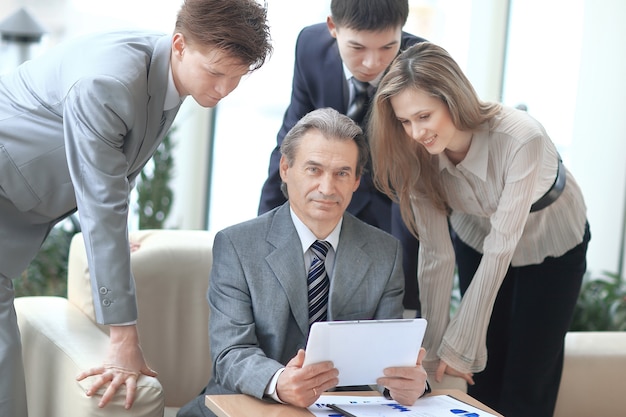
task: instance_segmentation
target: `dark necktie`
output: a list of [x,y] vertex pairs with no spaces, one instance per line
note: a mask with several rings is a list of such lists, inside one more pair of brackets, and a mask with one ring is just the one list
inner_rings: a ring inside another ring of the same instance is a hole
[[313,253],[314,257],[309,269],[307,281],[308,285],[309,313],[309,325],[317,321],[325,321],[327,318],[327,308],[330,283],[325,266],[325,259],[330,246],[329,242],[317,240],[312,244],[310,248]]
[[356,123],[361,123],[366,113],[369,99],[369,95],[368,90],[370,85],[368,82],[364,82],[360,81],[353,77],[350,80],[354,87],[354,96],[348,108],[347,112],[347,116],[354,120]]

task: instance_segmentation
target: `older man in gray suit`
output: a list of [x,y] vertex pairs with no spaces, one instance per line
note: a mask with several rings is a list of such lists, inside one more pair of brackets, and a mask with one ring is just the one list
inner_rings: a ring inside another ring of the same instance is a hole
[[77,378],[98,375],[87,395],[93,395],[101,386],[109,385],[98,405],[105,406],[121,384],[127,386],[126,407],[132,406],[138,374],[156,375],[145,363],[136,328],[137,310],[130,261],[127,231],[128,198],[132,183],[163,139],[184,97],[191,95],[202,107],[213,107],[237,86],[242,76],[260,67],[272,51],[265,9],[254,0],[186,0],[179,11],[173,35],[129,31],[98,34],[68,42],[0,77],[0,416],[15,417],[26,416],[20,340],[13,304],[14,292],[11,279],[19,276],[36,254],[53,225],[78,209],[86,245],[98,323],[110,325],[111,342],[108,355],[102,366],[85,371]]
[[[336,387],[338,371],[328,362],[303,366],[305,346],[311,322],[318,320],[355,320],[401,318],[403,311],[402,299],[404,288],[400,242],[392,236],[359,220],[345,211],[357,186],[368,155],[368,148],[360,128],[349,118],[328,107],[314,111],[303,117],[287,134],[281,146],[280,172],[287,203],[255,219],[228,228],[216,234],[209,293],[211,350],[214,374],[202,394],[243,393],[303,407],[311,405],[324,391]],[[426,373],[420,362],[426,351],[422,350],[415,367],[390,368],[377,382],[386,387],[395,401],[411,405],[426,390]],[[315,291],[307,281],[307,269],[320,255],[317,251],[320,243],[329,250],[325,255],[325,276],[330,279],[323,291],[325,301],[318,306],[310,294]],[[178,417],[213,416],[204,405],[204,394],[180,409]]]

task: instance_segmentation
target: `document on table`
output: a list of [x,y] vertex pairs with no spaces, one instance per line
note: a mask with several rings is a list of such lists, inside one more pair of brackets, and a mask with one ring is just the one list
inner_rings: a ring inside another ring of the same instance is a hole
[[[394,416],[403,417],[496,417],[492,414],[481,410],[447,395],[430,396],[419,399],[413,406],[403,406],[392,400],[388,400],[383,397],[373,397],[322,395],[317,402],[307,409],[316,417],[390,417]],[[328,408],[325,404],[332,404],[345,411],[344,413]]]

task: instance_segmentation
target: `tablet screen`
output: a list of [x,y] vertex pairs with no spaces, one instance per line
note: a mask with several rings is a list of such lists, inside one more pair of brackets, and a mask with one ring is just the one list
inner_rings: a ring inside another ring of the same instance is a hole
[[385,368],[395,366],[414,366],[417,360],[427,324],[426,319],[418,319],[369,320],[353,321],[316,322],[311,327],[306,349],[304,365],[325,361],[332,361],[339,372],[339,386],[354,385],[369,385],[376,384],[377,378],[381,377]]

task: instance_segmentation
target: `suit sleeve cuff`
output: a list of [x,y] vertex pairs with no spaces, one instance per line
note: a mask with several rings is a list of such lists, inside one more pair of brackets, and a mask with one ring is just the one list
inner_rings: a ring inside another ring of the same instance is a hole
[[432,389],[427,379],[425,382],[425,390],[421,397],[420,398],[427,394],[431,393],[432,391]]
[[[432,392],[432,389],[427,379],[425,382],[425,389],[420,398],[427,394]],[[392,399],[389,389],[385,388],[382,393],[385,398],[389,400],[393,400]]]

